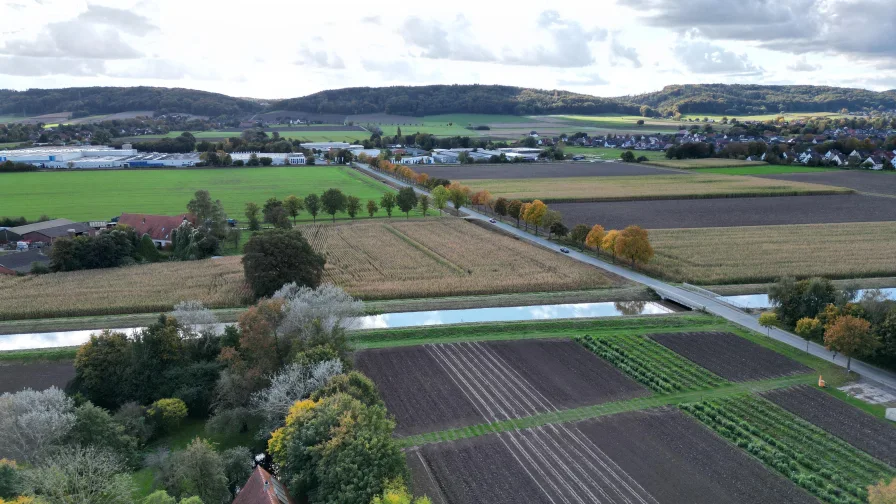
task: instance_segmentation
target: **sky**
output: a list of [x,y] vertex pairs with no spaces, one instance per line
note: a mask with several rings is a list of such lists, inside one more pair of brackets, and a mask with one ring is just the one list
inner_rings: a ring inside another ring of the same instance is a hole
[[831,85],[881,90],[896,89],[896,10],[892,0],[604,0],[589,2],[498,1],[398,2],[390,0],[325,2],[262,0],[232,4],[218,0],[0,0],[0,87],[12,89],[141,85],[192,88],[238,96],[271,99],[301,96],[327,89],[360,86],[448,84],[496,84],[568,90],[600,96],[619,96],[660,90],[664,85],[694,83],[789,84]]

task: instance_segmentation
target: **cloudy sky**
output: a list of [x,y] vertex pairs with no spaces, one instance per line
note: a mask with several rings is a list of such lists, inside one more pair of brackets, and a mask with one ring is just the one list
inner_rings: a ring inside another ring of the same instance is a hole
[[145,85],[194,88],[240,96],[271,98],[300,96],[328,88],[449,83],[507,84],[528,87],[567,89],[602,96],[636,94],[678,83],[711,83],[821,84],[882,90],[896,88],[896,9],[890,0],[643,0],[551,2],[520,0],[510,2],[453,0],[449,2],[311,2],[264,0],[231,4],[217,0],[0,0],[0,88]]

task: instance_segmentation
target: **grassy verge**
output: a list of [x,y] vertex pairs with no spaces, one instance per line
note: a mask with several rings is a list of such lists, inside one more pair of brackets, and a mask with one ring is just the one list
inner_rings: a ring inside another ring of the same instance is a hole
[[23,363],[47,361],[73,360],[77,351],[78,347],[60,347],[58,348],[32,349],[26,350],[0,351],[0,362],[6,361]]
[[[711,285],[705,286],[706,289],[721,295],[744,295],[762,293],[767,293],[772,283],[755,283],[751,284],[737,284]],[[834,285],[840,288],[851,286],[857,287],[862,289],[891,288],[896,287],[896,277],[878,277],[876,278],[864,278],[833,280]]]

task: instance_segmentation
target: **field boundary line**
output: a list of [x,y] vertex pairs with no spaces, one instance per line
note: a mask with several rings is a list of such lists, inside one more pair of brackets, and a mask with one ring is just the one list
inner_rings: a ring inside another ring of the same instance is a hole
[[407,244],[423,253],[434,260],[460,274],[460,276],[468,276],[467,270],[452,262],[435,251],[414,240],[391,225],[387,223],[382,226],[388,231],[407,243]]
[[560,424],[596,418],[614,414],[682,404],[746,394],[752,394],[804,384],[811,384],[815,379],[815,372],[757,381],[733,383],[710,389],[681,392],[673,394],[662,394],[544,413],[506,420],[409,436],[397,439],[399,446],[406,448],[478,436],[488,433],[498,433],[540,427],[553,424]]

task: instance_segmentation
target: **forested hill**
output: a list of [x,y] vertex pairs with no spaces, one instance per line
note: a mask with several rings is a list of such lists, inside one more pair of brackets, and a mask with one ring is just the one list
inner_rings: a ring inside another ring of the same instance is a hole
[[321,113],[344,114],[357,114],[382,113],[401,115],[418,116],[451,113],[468,113],[526,115],[565,113],[597,114],[602,113],[637,113],[638,106],[622,103],[615,99],[598,97],[559,90],[545,90],[493,85],[433,85],[429,86],[399,86],[375,88],[367,87],[349,88],[323,91],[303,97],[283,100],[272,104],[272,109]]
[[31,116],[63,112],[71,112],[77,117],[133,111],[152,111],[160,114],[173,112],[209,116],[236,116],[257,111],[263,107],[253,101],[210,92],[178,88],[144,87],[84,87],[78,88],[44,89],[31,89],[24,91],[0,89],[0,114],[23,114]]
[[739,114],[790,112],[835,112],[845,108],[851,111],[858,111],[866,108],[875,109],[879,108],[896,109],[896,90],[878,92],[861,89],[802,85],[784,85],[778,86],[760,85],[687,84],[666,86],[660,91],[638,95],[617,98],[622,101],[647,105],[660,112],[672,111],[684,114],[692,113]]

